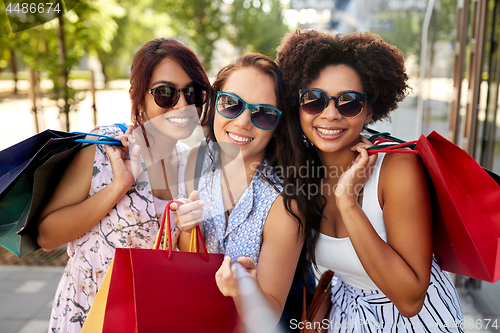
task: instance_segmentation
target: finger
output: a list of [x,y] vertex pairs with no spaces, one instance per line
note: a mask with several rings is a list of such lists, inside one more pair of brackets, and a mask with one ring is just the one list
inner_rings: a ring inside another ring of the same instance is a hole
[[176,211],[177,210],[179,214],[183,215],[188,213],[192,211],[196,211],[200,210],[204,206],[205,202],[201,200],[199,200],[192,202],[188,200],[190,199],[182,199],[185,200],[185,203],[179,207],[176,207]]
[[189,196],[189,199],[193,201],[199,200],[199,192],[196,190],[195,190],[191,192]]
[[251,258],[247,257],[239,257],[238,260],[239,263],[248,270],[254,269],[256,268],[255,263]]
[[134,179],[138,179],[137,178],[141,170],[140,159],[140,147],[141,146],[137,145],[130,150],[130,161],[132,168],[132,172]]

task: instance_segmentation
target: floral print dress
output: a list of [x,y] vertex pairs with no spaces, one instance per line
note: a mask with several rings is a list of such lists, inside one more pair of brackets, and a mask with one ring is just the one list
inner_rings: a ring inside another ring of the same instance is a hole
[[[157,211],[147,173],[143,171],[139,175],[131,189],[118,202],[108,214],[90,230],[68,244],[67,250],[69,257],[63,276],[58,286],[50,318],[49,333],[80,332],[91,306],[112,260],[116,248],[153,248],[163,211]],[[113,173],[103,146],[97,144],[89,198],[110,184],[113,178]],[[178,198],[187,196],[184,184],[184,174],[189,148],[186,144],[178,142],[176,146],[179,161],[178,172]],[[124,133],[117,125],[99,127],[99,134],[110,135],[120,135]],[[173,227],[173,238],[176,242],[179,232],[174,222]],[[141,156],[141,164],[144,165]]]

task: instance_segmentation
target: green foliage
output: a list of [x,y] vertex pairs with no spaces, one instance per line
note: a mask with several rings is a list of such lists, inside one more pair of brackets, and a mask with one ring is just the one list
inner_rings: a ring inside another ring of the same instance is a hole
[[230,43],[240,48],[242,52],[257,52],[265,54],[274,59],[276,55],[276,49],[282,38],[289,30],[287,26],[284,22],[283,11],[279,0],[265,0],[259,1],[239,0],[235,0],[232,5],[230,11],[230,23],[225,36]]

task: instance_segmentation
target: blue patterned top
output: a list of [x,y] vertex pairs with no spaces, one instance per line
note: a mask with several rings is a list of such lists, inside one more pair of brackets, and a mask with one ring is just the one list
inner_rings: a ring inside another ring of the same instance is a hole
[[207,153],[204,158],[198,189],[201,198],[206,203],[203,210],[203,231],[208,253],[224,253],[234,261],[242,256],[251,257],[257,266],[262,244],[262,235],[264,224],[272,204],[279,194],[279,190],[269,183],[259,171],[256,172],[249,186],[244,192],[229,216],[228,225],[226,230],[226,219],[222,196],[221,183],[221,168],[215,166],[219,158],[218,149],[214,149],[213,143],[209,141]]

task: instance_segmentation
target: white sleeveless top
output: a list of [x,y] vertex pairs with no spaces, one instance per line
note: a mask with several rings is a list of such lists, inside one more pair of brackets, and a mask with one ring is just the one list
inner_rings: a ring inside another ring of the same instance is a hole
[[[371,290],[378,290],[378,288],[370,278],[366,272],[359,259],[349,238],[338,238],[325,235],[320,233],[316,248],[316,260],[318,265],[330,269],[347,284],[358,289]],[[362,208],[379,236],[387,243],[387,239],[383,217],[383,213],[378,200],[378,185],[381,166],[386,153],[379,153],[369,180],[365,184],[362,202]]]

